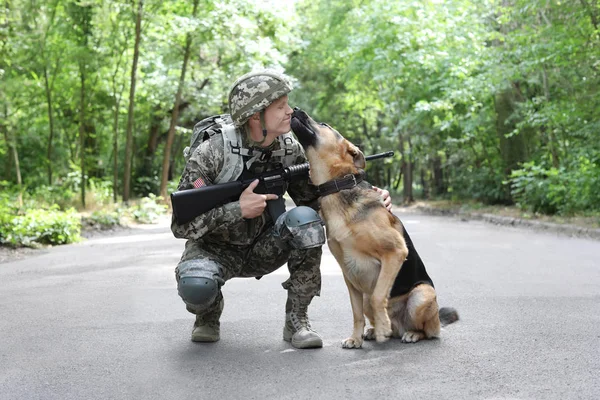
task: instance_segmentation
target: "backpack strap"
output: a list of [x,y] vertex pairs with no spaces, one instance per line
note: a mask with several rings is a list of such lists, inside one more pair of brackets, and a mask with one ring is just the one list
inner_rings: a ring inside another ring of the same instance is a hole
[[291,131],[285,134],[278,137],[281,144],[281,149],[274,152],[273,151],[273,155],[282,157],[282,164],[286,167],[292,166],[295,161],[298,155],[298,146],[294,144],[294,140]]
[[[250,168],[253,163],[262,156],[261,152],[241,147],[243,142],[240,131],[233,124],[228,121],[223,121],[222,132],[224,152],[224,159],[223,166],[219,174],[215,179],[215,183],[230,182],[239,178],[244,170],[244,161],[243,156],[251,157],[245,164],[246,168]],[[295,144],[291,133],[287,133],[278,137],[281,144],[280,149],[272,152],[270,157],[280,157],[282,164],[286,167],[293,165],[298,155],[299,145]]]
[[241,147],[242,143],[242,139],[239,132],[232,123],[228,123],[222,126],[222,133],[224,149],[224,159],[223,166],[219,174],[215,179],[215,183],[230,182],[236,180],[241,174],[244,168],[242,155],[248,155],[248,150]]

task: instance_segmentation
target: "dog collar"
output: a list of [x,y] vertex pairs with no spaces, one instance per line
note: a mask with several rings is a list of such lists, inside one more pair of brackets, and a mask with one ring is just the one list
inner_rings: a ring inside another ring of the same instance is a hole
[[322,197],[335,193],[342,191],[340,190],[350,189],[356,186],[363,181],[363,177],[364,173],[359,173],[355,174],[348,174],[343,177],[339,179],[331,180],[324,183],[325,184],[318,185],[319,196]]

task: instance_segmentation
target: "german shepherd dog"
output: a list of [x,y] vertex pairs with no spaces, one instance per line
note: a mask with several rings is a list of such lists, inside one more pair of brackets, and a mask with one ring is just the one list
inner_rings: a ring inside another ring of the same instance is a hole
[[[437,337],[440,332],[440,324],[446,325],[459,319],[456,310],[449,308],[438,309],[435,289],[422,262],[400,220],[385,208],[380,195],[366,182],[362,181],[365,165],[365,157],[359,149],[327,124],[316,122],[302,110],[295,108],[291,122],[292,130],[305,150],[310,166],[311,181],[319,187],[321,216],[325,222],[329,247],[340,266],[349,292],[353,315],[353,334],[342,342],[342,348],[361,348],[364,339],[384,342],[391,336],[399,338],[404,342],[416,342],[422,339]],[[373,327],[365,331],[365,314]]]

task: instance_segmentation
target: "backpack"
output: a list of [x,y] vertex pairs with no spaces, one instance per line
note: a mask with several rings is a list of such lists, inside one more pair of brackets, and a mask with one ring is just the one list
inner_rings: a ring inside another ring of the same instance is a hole
[[[241,147],[242,139],[240,131],[234,126],[232,118],[229,114],[222,114],[209,117],[204,119],[197,123],[194,127],[192,136],[190,140],[190,146],[186,147],[183,152],[186,163],[197,147],[203,142],[220,131],[223,137],[224,149],[224,163],[222,168],[214,183],[219,183],[230,182],[238,179],[244,169],[244,163],[243,156],[253,156],[252,150]],[[286,167],[293,165],[300,151],[300,146],[294,141],[291,131],[278,137],[281,145],[280,149],[273,152],[270,157],[280,157],[282,164]],[[257,152],[246,164],[248,168],[262,153]]]

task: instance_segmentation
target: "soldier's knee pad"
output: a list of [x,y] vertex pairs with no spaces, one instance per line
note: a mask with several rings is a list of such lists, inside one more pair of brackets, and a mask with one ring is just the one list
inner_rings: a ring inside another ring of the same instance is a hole
[[210,306],[216,299],[222,282],[218,276],[218,269],[201,261],[193,260],[189,260],[181,263],[178,267],[178,293],[185,303],[196,308],[202,308]]
[[180,296],[184,301],[186,303],[199,307],[209,307],[215,300],[219,290],[216,280],[209,278],[193,277],[180,278],[178,285],[178,292]]
[[277,220],[275,226],[275,230],[280,239],[294,249],[307,249],[322,246],[325,242],[325,232],[323,226],[323,222],[316,211],[309,207],[303,206],[298,206],[283,214]]

